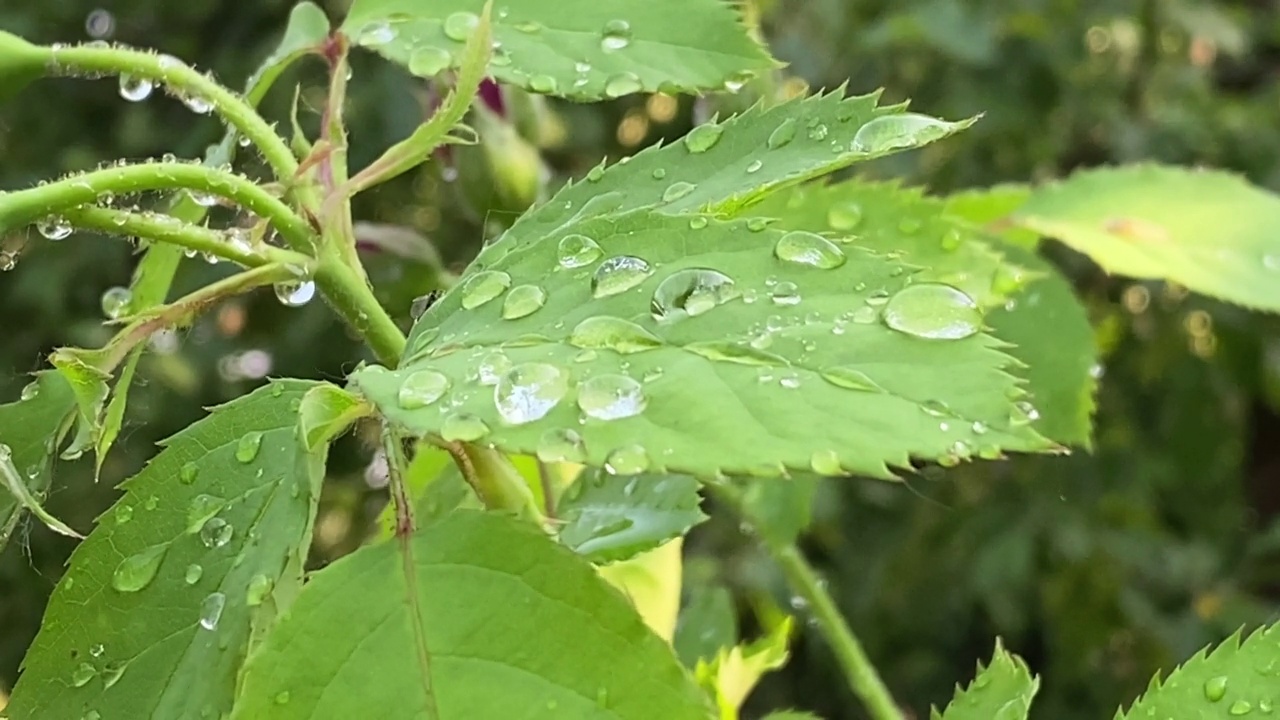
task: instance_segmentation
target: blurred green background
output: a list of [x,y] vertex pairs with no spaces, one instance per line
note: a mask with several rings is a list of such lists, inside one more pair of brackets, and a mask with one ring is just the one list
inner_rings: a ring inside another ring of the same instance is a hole
[[[898,698],[920,718],[988,656],[997,634],[1044,676],[1035,718],[1102,718],[1138,693],[1153,674],[1236,629],[1280,620],[1280,320],[1194,296],[1177,287],[1107,277],[1084,258],[1049,243],[1044,251],[1073,278],[1098,330],[1101,385],[1094,450],[1063,458],[1021,458],[954,469],[925,468],[901,485],[850,479],[818,487],[814,525],[803,542]],[[433,251],[455,272],[530,199],[598,162],[683,133],[700,118],[848,81],[852,93],[884,88],[887,98],[948,119],[985,112],[982,122],[957,138],[858,170],[874,177],[903,176],[936,192],[1061,176],[1080,166],[1148,160],[1229,168],[1280,191],[1280,7],[1255,0],[755,0],[751,7],[774,51],[791,66],[734,96],[701,98],[633,97],[603,105],[542,104],[508,93],[503,108],[522,133],[507,132],[500,118],[488,136],[507,143],[496,168],[481,152],[462,152],[360,199],[359,218],[411,230],[404,244],[387,227],[368,229],[368,262],[383,299],[407,326],[411,300],[436,285]],[[319,303],[291,310],[267,292],[224,302],[190,330],[160,338],[144,362],[121,441],[95,486],[88,462],[60,463],[49,508],[83,531],[116,496],[113,486],[148,459],[154,442],[201,416],[201,408],[242,394],[269,374],[338,379],[365,355]],[[125,104],[111,81],[46,80],[0,108],[0,187],[12,188],[123,156],[200,155],[221,129],[167,97]],[[0,27],[43,42],[111,39],[182,56],[238,86],[275,41],[291,1],[0,0]],[[0,239],[3,249],[22,253],[14,270],[0,274],[0,393],[10,401],[52,347],[103,342],[101,295],[127,281],[136,257],[126,244],[83,234],[52,244],[33,234]],[[688,542],[688,589],[700,604],[732,606],[746,636],[792,606],[769,563],[730,523],[711,522]],[[0,693],[10,685],[73,543],[29,525],[0,557]],[[435,100],[431,87],[372,57],[357,57],[350,104],[354,163],[366,162],[421,121]],[[386,498],[367,474],[370,450],[356,437],[335,451],[312,563],[318,566],[357,545]],[[808,709],[833,720],[862,717],[820,639],[802,623],[789,668],[768,678],[750,701],[746,718],[783,705]],[[304,123],[314,125],[323,87],[317,66],[292,70],[267,102],[267,113],[284,120],[293,83],[301,83]],[[174,290],[188,290],[230,271],[195,259],[185,262]]]

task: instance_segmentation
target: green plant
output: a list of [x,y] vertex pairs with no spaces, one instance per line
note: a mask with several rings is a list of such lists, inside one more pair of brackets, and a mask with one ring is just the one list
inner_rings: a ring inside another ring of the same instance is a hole
[[[853,690],[877,719],[901,714],[796,543],[815,475],[891,478],[925,461],[944,465],[1088,445],[1094,384],[1092,332],[1067,283],[1032,251],[1040,234],[1057,237],[1118,274],[1171,279],[1197,291],[1263,310],[1280,310],[1280,248],[1269,236],[1280,202],[1225,174],[1152,166],[1084,172],[1059,185],[999,188],[940,200],[894,184],[850,180],[822,186],[808,182],[849,166],[940,140],[967,127],[837,92],[755,108],[609,167],[603,164],[517,220],[415,324],[407,339],[374,298],[356,253],[350,198],[419,165],[444,145],[472,142],[462,121],[486,73],[531,91],[593,101],[645,91],[739,90],[774,64],[722,2],[653,2],[637,6],[524,0],[494,9],[459,0],[424,10],[416,3],[361,0],[336,33],[314,5],[299,5],[279,50],[238,96],[175,59],[111,46],[40,47],[0,34],[0,91],[13,91],[42,74],[117,75],[127,100],[161,87],[231,126],[202,164],[166,161],[108,167],[0,196],[0,228],[34,225],[51,240],[80,228],[139,238],[148,247],[130,293],[103,301],[123,328],[100,350],[60,349],[19,402],[0,408],[0,473],[13,494],[0,509],[6,537],[24,509],[72,534],[40,507],[55,456],[106,455],[119,433],[135,365],[149,335],[187,322],[217,299],[272,284],[286,305],[320,294],[366,343],[378,362],[351,372],[348,386],[285,379],[226,405],[169,441],[79,548],[54,597],[8,711],[11,717],[544,716],[733,717],[759,675],[785,661],[789,623],[778,623],[761,642],[691,654],[687,673],[671,651],[679,577],[679,538],[701,520],[700,491],[759,535],[831,644]],[[385,536],[302,582],[327,445],[358,421],[378,423],[394,501]],[[348,46],[353,40],[427,78],[456,68],[452,93],[432,119],[365,168],[349,175],[344,117]],[[1191,662],[1134,706],[1160,714],[1269,712],[1274,653],[1264,632]],[[284,139],[252,108],[287,64],[308,54],[326,61],[331,81],[319,136]],[[1024,717],[1038,684],[1021,662],[998,647],[992,662],[942,717]],[[171,280],[185,250],[238,264],[244,271],[165,304]],[[240,147],[255,146],[270,178],[257,182],[229,168]],[[212,205],[238,208],[239,216],[221,231],[200,224]],[[162,212],[139,211],[131,195],[177,193]]]

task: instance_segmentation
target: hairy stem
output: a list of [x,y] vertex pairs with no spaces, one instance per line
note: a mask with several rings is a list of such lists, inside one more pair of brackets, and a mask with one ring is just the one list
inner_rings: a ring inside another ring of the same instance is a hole
[[[793,593],[805,601],[819,629],[835,655],[853,692],[860,698],[874,720],[903,720],[903,715],[854,633],[841,614],[825,584],[794,543],[777,542],[765,539],[763,543],[781,569]],[[745,523],[754,527],[758,522],[745,504],[742,492],[735,486],[725,483],[709,483],[705,486],[717,500],[734,510]],[[768,538],[768,534],[756,533],[762,538]]]
[[81,207],[61,214],[72,226],[114,235],[142,238],[216,256],[247,267],[256,267],[269,264],[291,264],[304,267],[313,261],[309,256],[269,245],[260,245],[251,249],[245,249],[229,242],[225,233],[201,226],[184,223],[174,216],[156,213],[138,213],[95,207]]
[[364,276],[362,268],[348,266],[334,250],[326,248],[314,278],[315,282],[330,304],[367,343],[381,363],[389,367],[396,367],[405,348],[406,338],[398,326],[381,306]]
[[170,56],[119,47],[100,47],[88,45],[53,48],[51,63],[55,71],[71,74],[96,75],[100,74],[127,75],[163,85],[176,95],[187,98],[195,98],[212,105],[212,109],[256,146],[278,179],[287,183],[293,180],[298,164],[287,144],[261,116],[240,96],[181,61]]
[[405,537],[412,534],[416,528],[411,496],[404,482],[404,470],[409,464],[404,454],[402,442],[389,427],[384,427],[383,436],[384,451],[387,463],[390,495],[395,511],[395,534],[399,537]]

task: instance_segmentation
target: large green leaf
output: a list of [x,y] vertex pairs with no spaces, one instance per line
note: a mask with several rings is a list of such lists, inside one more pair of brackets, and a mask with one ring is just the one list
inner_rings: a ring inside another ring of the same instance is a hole
[[[38,374],[33,382],[24,389],[21,400],[0,406],[0,443],[10,448],[12,463],[26,479],[27,491],[37,496],[45,492],[50,483],[53,454],[75,408],[75,400],[70,386],[58,372],[46,371]],[[4,547],[21,517],[23,508],[16,497],[0,488],[0,551]]]
[[[758,227],[750,220],[725,222],[640,211],[590,220],[474,268],[472,274],[436,304],[444,324],[416,335],[409,352],[414,359],[396,372],[373,366],[351,377],[386,417],[410,433],[495,443],[504,451],[608,467],[615,473],[676,472],[709,477],[719,472],[776,476],[787,469],[891,477],[891,467],[907,468],[913,458],[962,458],[1050,448],[1011,401],[1022,392],[1006,368],[1004,344],[976,330],[982,318],[961,292],[934,284],[911,284],[912,268],[857,247]],[[800,254],[831,269],[783,259],[813,239],[822,241],[822,259]],[[894,330],[878,318],[883,314],[904,331]],[[931,337],[969,335],[958,340],[925,339]]]
[[[931,713],[932,720],[1026,720],[1031,703],[1039,688],[1039,678],[1032,675],[1024,661],[1019,657],[1010,653],[998,642],[990,663],[985,667],[979,662],[977,678],[966,688],[957,688],[955,695],[942,714],[935,707]],[[1186,715],[1174,714],[1181,720]]]
[[[749,36],[732,6],[721,0],[652,0],[640,3],[623,0],[505,0],[496,4],[492,15],[495,55],[490,68],[496,79],[538,92],[584,100],[614,97],[646,90],[696,91],[738,87],[753,75],[776,66],[762,46]],[[432,76],[459,63],[465,41],[477,24],[485,0],[356,0],[341,29],[356,42],[406,67],[416,75]]]
[[1082,171],[1063,181],[1039,187],[1011,218],[1016,224],[1058,239],[1087,255],[1109,272],[1141,278],[1157,278],[1177,282],[1195,291],[1257,309],[1280,312],[1280,198],[1248,184],[1244,179],[1224,172],[1144,165]]
[[1182,720],[1206,720],[1230,717],[1268,715],[1280,708],[1280,633],[1280,626],[1275,625],[1252,633],[1242,644],[1238,632],[1211,652],[1203,650],[1174,670],[1162,683],[1158,674],[1151,682],[1147,690],[1126,712],[1116,711],[1116,720],[1137,720],[1172,717]]
[[384,720],[561,717],[571,718],[706,719],[708,707],[665,643],[651,633],[621,595],[602,580],[589,563],[549,539],[537,527],[495,514],[459,510],[408,537],[364,547],[314,575],[285,619],[249,663],[234,718],[380,718]]
[[557,536],[562,543],[597,563],[624,560],[684,534],[707,518],[699,508],[701,501],[697,479],[682,475],[612,475],[597,468],[584,471],[557,505],[557,516],[563,523]]
[[123,486],[128,490],[72,555],[71,566],[53,594],[41,629],[28,654],[8,710],[12,718],[80,718],[91,711],[102,718],[165,718],[218,717],[230,710],[236,681],[254,625],[301,582],[299,556],[308,547],[313,504],[323,472],[324,452],[306,453],[297,430],[297,404],[313,382],[285,381],[272,384],[224,406],[165,442],[165,449]]

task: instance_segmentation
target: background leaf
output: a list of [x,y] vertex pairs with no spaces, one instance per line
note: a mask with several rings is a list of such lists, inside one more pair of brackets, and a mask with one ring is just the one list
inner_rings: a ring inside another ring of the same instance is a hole
[[165,449],[123,486],[128,490],[74,553],[71,565],[55,592],[8,709],[13,717],[79,717],[91,710],[105,717],[190,717],[229,711],[238,671],[245,656],[255,614],[274,611],[273,587],[300,582],[300,576],[286,577],[286,568],[300,571],[297,555],[308,547],[313,503],[323,471],[324,452],[306,454],[298,438],[296,404],[313,383],[283,380],[231,402],[167,441]]
[[[9,447],[13,464],[27,479],[27,489],[34,495],[44,494],[50,484],[53,456],[75,408],[75,400],[69,384],[55,371],[40,372],[23,393],[24,398],[12,403],[0,405],[0,443]],[[4,548],[21,518],[23,507],[13,495],[0,490],[0,551]]]
[[[493,12],[493,36],[499,50],[491,64],[493,75],[500,81],[519,85],[529,90],[583,100],[616,97],[645,90],[695,91],[740,86],[753,74],[774,68],[774,63],[762,46],[750,37],[730,4],[717,0],[657,0],[640,4],[621,0],[567,0],[550,4],[537,0],[504,0]],[[444,0],[427,4],[410,0],[356,0],[341,29],[356,42],[422,76],[432,76],[459,63],[460,53],[484,6],[484,0]]]
[[314,576],[289,614],[250,663],[235,718],[381,717],[387,720],[521,717],[544,713],[567,717],[705,719],[705,703],[666,645],[649,630],[617,591],[607,586],[588,563],[548,539],[535,527],[493,514],[458,511],[406,539],[364,547]]
[[701,500],[697,479],[684,475],[613,475],[599,468],[586,469],[558,502],[557,515],[563,523],[558,534],[559,541],[594,562],[603,563],[625,560],[683,535],[706,518],[699,508]]
[[683,538],[677,537],[652,550],[647,551],[625,560],[597,567],[601,576],[624,594],[649,628],[659,637],[668,643],[672,642],[679,613],[683,564],[682,560]]
[[935,720],[1026,720],[1032,700],[1039,688],[1039,679],[1033,676],[1022,659],[1008,652],[998,642],[990,663],[985,668],[979,662],[977,678],[965,689],[957,688],[956,695],[942,714],[933,708],[931,716]]
[[764,675],[783,666],[788,658],[787,644],[793,628],[791,618],[787,619],[769,630],[768,634],[750,643],[722,649],[713,659],[699,661],[695,670],[699,683],[715,698],[722,720],[737,720],[739,708]]

